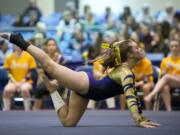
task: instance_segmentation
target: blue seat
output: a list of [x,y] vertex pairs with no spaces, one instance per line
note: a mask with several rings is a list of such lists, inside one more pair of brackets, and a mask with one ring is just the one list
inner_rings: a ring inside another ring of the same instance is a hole
[[61,14],[59,12],[55,12],[57,13],[54,13],[49,16],[45,17],[46,16],[41,17],[41,21],[45,23],[46,25],[51,26],[57,26],[61,18]]
[[78,71],[91,72],[93,70],[93,66],[89,65],[84,65],[82,66],[78,66],[76,69],[76,71]]
[[8,80],[8,75],[6,70],[1,67],[0,68],[0,111],[2,108],[2,96],[3,90],[5,86],[8,82],[9,78]]
[[164,58],[164,54],[162,53],[146,53],[147,58],[151,60],[153,65],[158,66],[160,65],[162,59]]
[[11,26],[15,20],[15,16],[8,14],[4,14],[6,15],[2,15],[1,18],[1,25],[4,26]]
[[8,80],[9,80],[7,71],[1,67],[0,68],[0,92],[2,92],[5,86],[8,82]]
[[154,83],[157,83],[158,79],[159,80],[161,73],[160,68],[157,66],[153,66],[153,73]]

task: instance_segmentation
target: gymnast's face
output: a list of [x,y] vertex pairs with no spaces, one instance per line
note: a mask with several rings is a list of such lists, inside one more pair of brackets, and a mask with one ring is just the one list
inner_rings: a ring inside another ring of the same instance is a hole
[[138,45],[136,42],[132,42],[131,44],[132,50],[130,52],[130,57],[133,58],[133,59],[138,61],[138,60],[142,59],[145,55],[145,54],[144,50],[140,47]]

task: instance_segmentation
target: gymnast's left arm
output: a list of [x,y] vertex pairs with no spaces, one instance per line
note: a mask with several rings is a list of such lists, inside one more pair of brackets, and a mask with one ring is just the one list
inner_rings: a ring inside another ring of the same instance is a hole
[[159,124],[157,123],[155,123],[149,120],[142,115],[141,105],[137,95],[134,83],[134,76],[131,72],[125,71],[125,73],[124,71],[122,75],[121,73],[121,84],[122,84],[126,99],[127,104],[133,118],[137,126],[142,127],[149,128],[153,128],[159,126]]

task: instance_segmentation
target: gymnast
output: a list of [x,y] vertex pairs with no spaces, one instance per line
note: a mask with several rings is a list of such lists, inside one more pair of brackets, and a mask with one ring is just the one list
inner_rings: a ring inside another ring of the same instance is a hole
[[142,55],[142,50],[138,47],[137,43],[131,40],[127,40],[116,42],[111,45],[106,44],[109,49],[103,54],[96,58],[96,60],[101,60],[104,67],[108,70],[108,68],[115,68],[106,76],[100,80],[95,80],[92,73],[78,72],[72,70],[68,68],[58,64],[51,59],[44,51],[33,45],[25,41],[21,34],[3,34],[3,32],[0,36],[8,40],[12,43],[17,45],[23,50],[27,51],[34,57],[38,60],[46,72],[47,72],[61,84],[68,88],[72,90],[68,104],[65,103],[62,98],[57,91],[57,81],[50,82],[45,76],[46,85],[49,90],[55,109],[61,122],[63,126],[68,127],[76,126],[86,109],[89,99],[100,100],[112,97],[124,93],[126,97],[127,104],[135,123],[139,127],[150,128],[154,128],[160,125],[159,124],[151,121],[142,115],[142,113],[139,100],[136,93],[134,82],[134,76],[131,70]]

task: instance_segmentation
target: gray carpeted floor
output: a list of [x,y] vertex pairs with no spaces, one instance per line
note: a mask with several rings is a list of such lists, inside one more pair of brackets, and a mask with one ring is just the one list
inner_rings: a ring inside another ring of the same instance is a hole
[[161,126],[155,129],[149,129],[139,128],[135,126],[132,120],[128,111],[123,112],[117,111],[86,111],[85,115],[82,118],[77,127],[69,128],[62,127],[56,115],[55,111],[42,111],[30,112],[18,111],[0,112],[0,135],[72,135],[111,135],[132,135],[130,134],[137,135],[180,135],[180,112],[170,112],[172,113],[164,112],[144,112],[144,115],[151,119],[161,123]]

